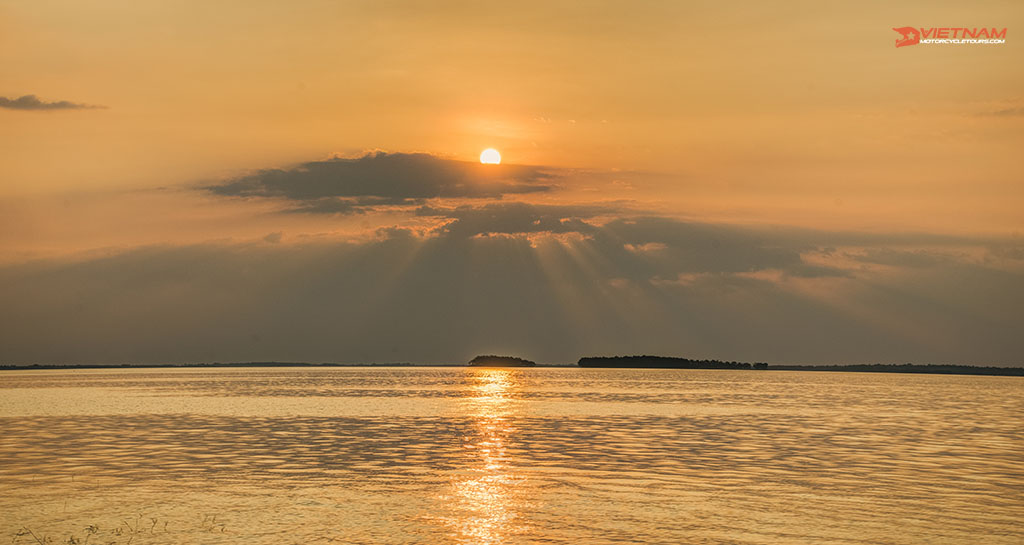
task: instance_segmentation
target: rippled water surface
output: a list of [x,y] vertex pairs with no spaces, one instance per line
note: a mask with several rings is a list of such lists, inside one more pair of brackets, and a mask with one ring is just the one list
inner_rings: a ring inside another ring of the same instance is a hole
[[1024,544],[1024,378],[1014,377],[735,371],[565,369],[308,368],[21,371],[0,373],[0,539],[18,543],[91,539],[88,543],[424,543],[907,544]]

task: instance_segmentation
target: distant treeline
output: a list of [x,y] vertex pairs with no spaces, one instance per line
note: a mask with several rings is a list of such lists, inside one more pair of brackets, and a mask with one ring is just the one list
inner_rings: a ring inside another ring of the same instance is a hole
[[636,368],[663,368],[686,369],[768,369],[768,363],[751,363],[731,361],[709,360],[693,360],[685,358],[658,356],[641,355],[639,356],[583,357],[578,362],[579,367]]
[[1018,376],[1024,376],[1024,368],[935,364],[922,365],[906,363],[908,364],[865,364],[843,365],[822,365],[808,366],[786,365],[772,365],[769,369],[776,370],[821,371],[904,373],[946,374]]
[[769,365],[765,363],[753,363],[713,360],[697,360],[675,357],[642,355],[638,356],[582,357],[577,364],[581,367],[626,368],[718,369],[790,370],[799,371],[875,372],[902,373],[946,374],[979,375],[1024,376],[1024,368],[936,364],[865,364],[843,365]]
[[0,365],[0,370],[63,369],[111,369],[134,368],[212,368],[235,367],[361,367],[384,366],[415,366],[416,364],[406,362],[392,363],[334,363],[328,362],[322,363],[300,362],[201,362],[199,363],[159,364],[136,364],[132,363],[116,364],[26,364],[22,365],[12,364]]

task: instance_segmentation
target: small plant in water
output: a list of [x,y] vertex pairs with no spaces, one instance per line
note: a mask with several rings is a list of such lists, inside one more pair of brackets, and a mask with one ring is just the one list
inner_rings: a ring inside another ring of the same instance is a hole
[[205,515],[201,524],[201,528],[205,530],[210,532],[219,531],[223,533],[226,528],[226,523],[217,523],[217,515],[215,514],[211,516],[209,515]]
[[[89,545],[91,541],[104,545],[131,545],[135,542],[144,541],[140,536],[157,534],[157,527],[161,526],[164,534],[168,533],[169,521],[164,521],[162,525],[157,517],[146,517],[147,527],[143,520],[143,515],[139,514],[135,519],[122,519],[121,524],[109,530],[101,531],[100,527],[94,524],[85,527],[81,538],[73,534],[59,541],[44,533],[37,533],[25,525],[12,536],[11,545]],[[204,515],[200,527],[200,531],[211,532],[225,532],[226,524],[217,520],[217,515]]]
[[12,544],[17,543],[21,537],[28,536],[38,544],[41,545],[52,542],[52,540],[46,536],[37,536],[32,530],[27,527],[22,527],[14,536],[12,540]]
[[99,532],[99,527],[95,525],[88,525],[84,530],[86,536],[83,545],[87,545],[91,537]]
[[[126,545],[130,545],[137,535],[141,534],[145,531],[141,524],[143,515],[139,514],[136,519],[134,525],[124,519],[122,522],[127,531],[129,538]],[[156,523],[156,519],[152,519],[154,528]]]

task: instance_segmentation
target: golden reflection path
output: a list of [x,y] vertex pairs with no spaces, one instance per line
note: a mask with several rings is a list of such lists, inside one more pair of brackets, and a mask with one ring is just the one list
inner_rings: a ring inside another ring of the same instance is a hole
[[471,394],[466,401],[466,413],[474,419],[475,434],[465,438],[464,448],[470,452],[473,464],[454,478],[449,492],[441,499],[448,502],[453,515],[445,521],[451,529],[455,543],[486,545],[505,543],[509,537],[525,531],[519,512],[527,506],[522,494],[522,480],[511,461],[509,446],[515,431],[515,420],[520,402],[516,396],[522,371],[510,369],[480,368],[471,370],[468,377]]

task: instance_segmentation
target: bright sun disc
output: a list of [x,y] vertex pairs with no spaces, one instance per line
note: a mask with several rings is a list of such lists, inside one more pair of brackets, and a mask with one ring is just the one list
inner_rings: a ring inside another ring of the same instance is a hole
[[484,164],[500,164],[501,160],[501,155],[497,150],[492,148],[488,148],[483,151],[480,156],[480,162]]

